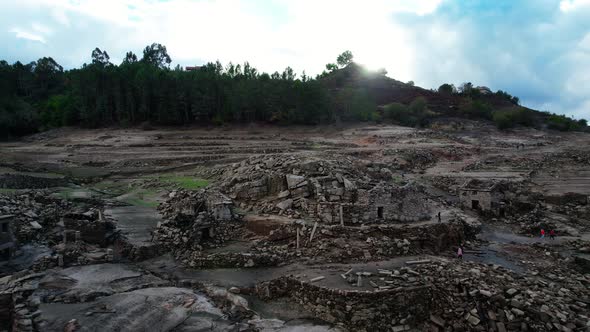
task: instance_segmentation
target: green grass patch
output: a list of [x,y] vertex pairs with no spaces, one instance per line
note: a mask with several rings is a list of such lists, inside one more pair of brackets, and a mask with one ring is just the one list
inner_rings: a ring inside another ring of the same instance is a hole
[[205,187],[209,184],[209,180],[201,179],[189,176],[171,175],[163,175],[158,179],[164,183],[171,184],[178,186],[184,189],[191,190],[199,189]]
[[124,194],[132,190],[126,182],[120,181],[114,181],[108,180],[93,184],[93,188],[101,192],[108,194],[116,195],[116,196]]
[[64,188],[55,193],[60,198],[67,200],[71,199],[75,190],[72,188]]
[[10,195],[18,192],[19,189],[4,188],[0,188],[0,194],[5,194]]

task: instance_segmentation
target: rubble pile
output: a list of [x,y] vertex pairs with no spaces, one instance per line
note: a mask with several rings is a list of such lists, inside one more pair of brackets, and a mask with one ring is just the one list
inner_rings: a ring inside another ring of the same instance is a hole
[[71,204],[67,201],[50,197],[45,191],[27,191],[14,196],[0,195],[0,214],[5,215],[15,215],[15,220],[13,230],[19,242],[27,243],[26,242],[43,240],[48,238],[48,232],[54,229],[60,221],[64,213],[72,208]]
[[552,169],[557,170],[561,169],[564,165],[574,165],[585,166],[590,165],[590,152],[586,151],[562,151],[564,152],[546,153],[538,158],[529,156],[512,156],[508,157],[500,155],[501,156],[492,156],[488,157],[484,160],[477,161],[465,167],[464,170],[474,170],[491,169],[501,167],[508,167],[516,169],[533,170]]
[[[312,284],[319,278],[309,280],[298,277],[285,277],[257,285],[257,291],[262,298],[289,296],[303,304],[319,318],[329,321],[343,323],[347,328],[360,331],[383,330],[386,326],[396,331],[407,331],[412,327],[430,331],[570,331],[590,329],[590,297],[588,291],[590,284],[590,275],[582,275],[562,266],[544,271],[533,271],[526,275],[520,275],[495,265],[486,265],[469,262],[426,259],[406,262],[406,266],[388,268],[384,266],[375,272],[350,270],[342,273],[342,278],[353,287],[373,287],[372,291],[325,287]],[[380,306],[366,305],[379,301]]]
[[[361,228],[335,225],[307,225],[301,222],[280,226],[273,230],[267,237],[250,239],[251,245],[240,252],[228,251],[224,252],[201,250],[176,250],[176,257],[186,266],[202,268],[239,267],[270,267],[300,261],[311,263],[331,263],[364,262],[388,259],[392,257],[429,253],[434,254],[465,241],[465,224],[456,222],[408,227],[399,227],[395,225],[370,225]],[[297,229],[299,229],[299,245],[297,241]]]
[[226,196],[214,190],[207,190],[203,189],[198,191],[174,191],[169,194],[169,198],[164,202],[160,204],[158,208],[164,219],[156,228],[153,235],[155,241],[174,251],[199,251],[206,247],[218,246],[233,237],[236,231],[242,227],[239,215],[235,213],[232,200]]
[[504,331],[508,330],[561,331],[572,331],[590,327],[589,312],[590,299],[588,291],[590,284],[590,276],[580,274],[566,267],[561,267],[557,262],[544,271],[532,271],[525,275],[519,275],[496,265],[491,266],[468,262],[449,262],[439,261],[417,266],[415,271],[433,285],[435,298],[431,324],[433,329],[442,331],[452,327],[453,331]]
[[426,318],[432,301],[432,289],[428,286],[422,286],[391,289],[376,291],[363,291],[329,288],[316,285],[310,280],[299,280],[293,277],[282,277],[277,279],[260,283],[256,286],[256,294],[263,300],[284,297],[290,297],[293,301],[297,302],[316,317],[344,328],[349,331],[403,331],[410,330],[415,323]]
[[[285,226],[275,231],[269,238],[260,240],[254,245],[255,251],[282,254],[288,257],[309,257],[312,261],[325,262],[357,262],[379,260],[406,255],[422,253],[436,253],[465,241],[465,228],[461,222],[450,222],[443,224],[437,224],[409,227],[399,227],[395,225],[385,225],[365,226],[361,228],[323,225],[318,227],[314,233],[314,227],[310,225],[299,226],[300,244],[298,251],[296,243],[296,228]],[[276,236],[277,232],[282,236]]]
[[414,183],[394,183],[391,170],[369,162],[363,162],[347,158],[341,160],[311,159],[300,159],[293,156],[271,155],[254,157],[228,167],[223,176],[224,180],[219,187],[236,201],[241,202],[240,207],[246,210],[253,210],[259,213],[277,213],[295,218],[306,217],[314,217],[328,224],[350,224],[392,222],[412,222],[430,219],[430,208],[423,187]]

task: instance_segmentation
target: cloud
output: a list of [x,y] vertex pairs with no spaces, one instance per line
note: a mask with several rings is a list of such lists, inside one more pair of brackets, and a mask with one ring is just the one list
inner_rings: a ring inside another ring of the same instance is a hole
[[590,5],[590,0],[562,0],[559,5],[560,10],[563,12],[570,12]]
[[446,82],[457,84],[468,81],[497,90],[502,89],[520,97],[525,105],[552,111],[590,116],[590,68],[590,0],[509,1],[401,0],[319,0],[173,0],[167,1],[145,0],[21,0],[17,2],[0,2],[0,10],[3,14],[0,31],[10,31],[10,36],[0,34],[0,42],[7,46],[0,55],[12,61],[31,61],[43,56],[52,56],[66,68],[77,67],[90,60],[91,50],[97,47],[108,51],[113,59],[121,59],[129,49],[139,55],[144,46],[158,41],[166,46],[175,64],[187,65],[219,60],[226,64],[248,61],[262,71],[271,72],[290,66],[298,73],[317,74],[342,51],[351,49],[357,61],[373,68],[386,67],[390,76],[403,81],[411,80],[427,88],[435,88]]
[[42,43],[46,43],[45,39],[41,35],[18,28],[12,28],[10,31],[14,33],[16,37],[17,38],[40,42]]

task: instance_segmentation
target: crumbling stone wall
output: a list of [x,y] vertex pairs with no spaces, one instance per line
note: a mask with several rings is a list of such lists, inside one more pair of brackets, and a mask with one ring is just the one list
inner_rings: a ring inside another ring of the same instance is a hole
[[81,239],[86,242],[101,245],[107,245],[111,236],[115,230],[115,224],[112,222],[104,219],[102,220],[99,218],[97,210],[92,210],[86,213],[71,213],[65,214],[62,220],[64,228],[71,231],[79,231],[81,235]]
[[302,160],[292,156],[258,156],[228,167],[223,174],[226,181],[221,184],[220,189],[241,203],[241,207],[247,209],[252,208],[261,213],[279,213],[297,217],[304,216],[313,217],[327,224],[352,224],[413,222],[430,219],[431,212],[423,188],[413,183],[393,183],[391,170],[384,168],[374,170],[374,167],[356,167],[354,161],[349,159],[339,160]]
[[28,175],[18,174],[0,174],[0,188],[23,189],[40,189],[56,187],[62,186],[66,186],[68,182],[66,178],[58,178],[36,177]]
[[160,205],[159,209],[164,218],[154,231],[154,241],[172,250],[191,251],[197,251],[202,250],[204,246],[216,246],[234,237],[236,233],[242,226],[241,218],[233,211],[233,201],[226,196],[214,190],[202,190],[198,191],[175,191],[170,193],[168,200]]
[[429,314],[432,303],[432,291],[430,285],[375,291],[364,291],[333,289],[323,287],[289,277],[282,277],[278,279],[262,283],[257,286],[257,294],[264,299],[269,299],[288,296],[304,306],[318,318],[335,324],[340,323],[352,331],[388,331],[401,325],[400,331],[405,330],[406,326],[424,320]]

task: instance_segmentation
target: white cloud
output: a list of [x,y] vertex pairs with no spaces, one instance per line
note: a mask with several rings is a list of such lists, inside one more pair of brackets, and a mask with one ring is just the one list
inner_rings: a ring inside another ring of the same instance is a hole
[[71,26],[70,25],[70,21],[64,9],[62,8],[56,8],[51,11],[51,13],[52,17],[59,23],[67,27]]
[[[17,14],[18,20],[4,22],[3,28],[12,31],[17,37],[45,43],[44,48],[37,48],[38,54],[24,54],[28,57],[51,55],[69,67],[76,67],[87,61],[94,46],[108,51],[112,59],[120,59],[129,49],[139,54],[144,46],[154,42],[165,44],[175,64],[196,64],[219,59],[223,64],[249,62],[261,71],[272,72],[290,66],[299,74],[305,69],[309,76],[320,73],[327,62],[334,62],[338,54],[347,49],[352,51],[357,61],[373,68],[385,67],[391,77],[404,81],[413,80],[419,85],[432,89],[445,82],[458,84],[467,81],[516,94],[528,105],[550,107],[549,111],[584,112],[590,116],[585,96],[590,95],[590,35],[585,17],[590,16],[590,0],[518,1],[512,6],[473,6],[460,2],[437,0],[321,0],[268,0],[264,1],[236,0],[174,0],[166,1],[144,0],[20,0],[16,2],[0,2],[0,11],[5,12],[7,7]],[[15,55],[23,51],[11,50]]]
[[561,0],[560,4],[559,5],[560,10],[565,13],[574,11],[580,9],[581,7],[588,6],[590,5],[590,0]]
[[31,24],[31,26],[34,31],[42,35],[51,35],[53,32],[53,30],[45,25],[36,22]]
[[41,35],[18,28],[15,27],[10,30],[10,32],[14,33],[16,37],[17,38],[40,42],[44,44],[46,43],[45,39]]

